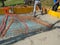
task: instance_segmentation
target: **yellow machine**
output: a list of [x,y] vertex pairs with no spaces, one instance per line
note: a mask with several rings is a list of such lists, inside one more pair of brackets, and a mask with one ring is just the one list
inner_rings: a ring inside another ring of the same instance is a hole
[[60,18],[60,6],[59,6],[57,11],[50,10],[49,9],[48,14],[55,17]]
[[60,6],[59,5],[58,10],[60,10]]

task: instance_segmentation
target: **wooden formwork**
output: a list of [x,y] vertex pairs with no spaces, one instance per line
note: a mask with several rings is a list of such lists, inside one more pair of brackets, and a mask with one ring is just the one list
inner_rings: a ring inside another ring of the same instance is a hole
[[[22,14],[29,13],[33,11],[33,6],[14,6],[13,8],[13,12],[16,14]],[[0,14],[4,14],[4,12],[3,8],[0,8]],[[36,10],[39,10],[37,6]],[[11,7],[10,6],[10,8],[11,8]]]
[[14,13],[18,14],[22,14],[29,13],[33,11],[33,6],[28,6],[24,7],[25,6],[21,7],[14,7],[14,10],[13,8]]
[[3,8],[0,8],[0,14],[4,14],[4,12]]

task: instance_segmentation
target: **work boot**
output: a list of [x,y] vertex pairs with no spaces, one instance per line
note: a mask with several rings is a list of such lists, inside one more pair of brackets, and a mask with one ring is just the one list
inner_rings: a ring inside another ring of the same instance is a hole
[[34,15],[34,17],[37,17],[37,15]]

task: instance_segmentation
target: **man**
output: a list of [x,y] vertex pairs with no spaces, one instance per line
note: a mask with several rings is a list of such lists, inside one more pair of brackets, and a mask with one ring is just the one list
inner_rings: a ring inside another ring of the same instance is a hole
[[38,6],[41,12],[42,15],[41,3],[40,0],[35,0],[34,7],[33,14],[35,18],[36,16],[36,7]]

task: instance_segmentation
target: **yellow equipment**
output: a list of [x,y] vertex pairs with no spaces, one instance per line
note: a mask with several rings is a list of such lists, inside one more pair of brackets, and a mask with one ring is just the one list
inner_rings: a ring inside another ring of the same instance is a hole
[[60,10],[60,6],[59,5],[58,10]]
[[60,12],[55,11],[51,10],[50,11],[49,9],[48,14],[58,18],[60,18]]
[[48,9],[48,14],[58,18],[60,18],[60,6],[59,6],[57,11],[49,10]]

